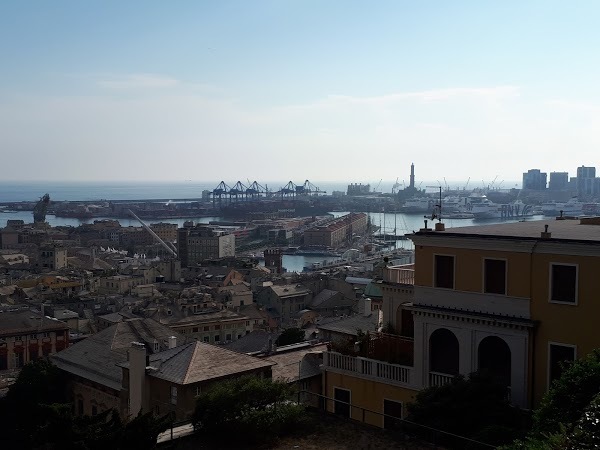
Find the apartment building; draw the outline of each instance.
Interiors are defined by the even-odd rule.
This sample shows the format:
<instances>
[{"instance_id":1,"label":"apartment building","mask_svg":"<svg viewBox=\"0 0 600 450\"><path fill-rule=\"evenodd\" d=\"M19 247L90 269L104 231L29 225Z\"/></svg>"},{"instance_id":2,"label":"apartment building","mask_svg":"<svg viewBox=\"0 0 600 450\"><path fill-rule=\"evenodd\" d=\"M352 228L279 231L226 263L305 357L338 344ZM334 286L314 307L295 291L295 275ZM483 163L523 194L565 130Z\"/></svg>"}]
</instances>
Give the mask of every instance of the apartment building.
<instances>
[{"instance_id":1,"label":"apartment building","mask_svg":"<svg viewBox=\"0 0 600 450\"><path fill-rule=\"evenodd\" d=\"M38 252L38 256L37 267L44 269L57 270L63 268L67 266L67 249L63 247L59 247L54 245L41 246Z\"/></svg>"},{"instance_id":2,"label":"apartment building","mask_svg":"<svg viewBox=\"0 0 600 450\"><path fill-rule=\"evenodd\" d=\"M175 242L177 239L177 231L178 227L177 224L167 223L159 222L161 223L155 223L150 225L150 227L155 234L161 239L166 242Z\"/></svg>"},{"instance_id":3,"label":"apartment building","mask_svg":"<svg viewBox=\"0 0 600 450\"><path fill-rule=\"evenodd\" d=\"M235 235L216 230L206 226L197 226L193 228L186 227L178 229L177 235L178 255L182 262L182 267L193 265L208 259L216 259L235 256Z\"/></svg>"},{"instance_id":4,"label":"apartment building","mask_svg":"<svg viewBox=\"0 0 600 450\"><path fill-rule=\"evenodd\" d=\"M493 373L504 383L513 404L523 408L536 408L553 380L561 375L561 362L583 357L600 345L600 336L593 332L600 307L596 300L595 279L600 269L600 218L586 218L579 220L535 221L437 230L423 229L409 236L415 244L415 266L388 267L384 272L383 295L384 320L392 323L401 336L374 335L370 353L360 358L329 351L324 358L325 395L369 409L403 417L406 405L420 389L449 382L453 376L484 369ZM370 419L374 425L385 426L383 418ZM343 402L329 406L344 410ZM386 346L387 352L376 351Z\"/></svg>"},{"instance_id":5,"label":"apartment building","mask_svg":"<svg viewBox=\"0 0 600 450\"><path fill-rule=\"evenodd\" d=\"M58 320L45 317L40 313L27 309L15 311L0 312L0 370L7 370L18 369L30 362L50 355L64 349L69 346L69 328L67 324Z\"/></svg>"},{"instance_id":6,"label":"apartment building","mask_svg":"<svg viewBox=\"0 0 600 450\"><path fill-rule=\"evenodd\" d=\"M367 228L367 214L363 213L350 213L324 225L304 231L304 245L309 246L321 246L334 248L338 247L347 242L351 242L354 236L364 234Z\"/></svg>"}]
</instances>

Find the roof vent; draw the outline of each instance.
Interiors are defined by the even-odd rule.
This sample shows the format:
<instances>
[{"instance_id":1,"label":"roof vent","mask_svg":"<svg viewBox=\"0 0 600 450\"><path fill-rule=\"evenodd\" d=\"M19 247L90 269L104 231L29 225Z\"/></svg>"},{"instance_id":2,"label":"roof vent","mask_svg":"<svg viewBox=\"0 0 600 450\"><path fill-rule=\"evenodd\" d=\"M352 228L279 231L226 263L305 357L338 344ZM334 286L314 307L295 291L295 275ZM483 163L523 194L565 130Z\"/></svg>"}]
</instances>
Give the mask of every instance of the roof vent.
<instances>
[{"instance_id":1,"label":"roof vent","mask_svg":"<svg viewBox=\"0 0 600 450\"><path fill-rule=\"evenodd\" d=\"M541 238L544 239L550 239L551 237L551 233L549 232L548 231L549 226L547 224L545 225L544 226L544 230L545 231L541 232Z\"/></svg>"}]
</instances>

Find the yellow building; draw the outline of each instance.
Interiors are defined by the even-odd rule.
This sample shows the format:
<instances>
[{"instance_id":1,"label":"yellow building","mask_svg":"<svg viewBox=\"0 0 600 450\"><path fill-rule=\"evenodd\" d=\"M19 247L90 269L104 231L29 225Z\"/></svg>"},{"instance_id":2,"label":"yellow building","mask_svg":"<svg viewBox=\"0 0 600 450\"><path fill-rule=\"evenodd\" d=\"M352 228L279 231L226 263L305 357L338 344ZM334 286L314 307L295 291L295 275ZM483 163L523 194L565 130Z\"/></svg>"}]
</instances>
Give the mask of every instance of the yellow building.
<instances>
[{"instance_id":1,"label":"yellow building","mask_svg":"<svg viewBox=\"0 0 600 450\"><path fill-rule=\"evenodd\" d=\"M372 351L363 358L343 355L333 352L325 353L324 387L326 396L341 399L330 407L344 408L344 399L350 399L353 418L363 408L378 412L405 411L405 405L419 389L448 382L454 375L470 373L480 369L489 370L505 383L513 404L525 408L535 408L553 380L561 374L560 362L583 357L600 345L600 336L594 332L600 305L596 300L594 277L600 272L600 217L577 220L554 220L467 227L436 231L423 229L410 236L415 245L415 266L387 267L384 274L383 293L384 320L391 323L404 337L384 342L383 336L377 336L372 347L391 345L400 352L413 357L413 364L392 364ZM371 421L383 423L383 418Z\"/></svg>"}]
</instances>

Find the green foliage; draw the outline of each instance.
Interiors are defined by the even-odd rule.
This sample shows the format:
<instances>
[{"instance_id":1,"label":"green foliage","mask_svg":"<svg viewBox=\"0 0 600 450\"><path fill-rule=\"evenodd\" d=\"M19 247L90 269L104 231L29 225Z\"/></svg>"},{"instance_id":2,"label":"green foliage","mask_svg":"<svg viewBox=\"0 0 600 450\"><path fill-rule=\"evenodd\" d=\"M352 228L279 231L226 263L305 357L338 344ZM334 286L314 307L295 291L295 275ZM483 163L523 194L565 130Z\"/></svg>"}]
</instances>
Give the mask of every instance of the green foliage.
<instances>
[{"instance_id":1,"label":"green foliage","mask_svg":"<svg viewBox=\"0 0 600 450\"><path fill-rule=\"evenodd\" d=\"M284 383L251 376L247 376L236 379L217 383L208 391L201 394L198 398L193 420L195 426L203 435L223 439L241 439L248 442L256 442L267 441L283 434L290 432L302 422L303 407L289 400L293 398L291 388ZM231 430L235 430L235 434L231 434Z\"/></svg>"},{"instance_id":2,"label":"green foliage","mask_svg":"<svg viewBox=\"0 0 600 450\"><path fill-rule=\"evenodd\" d=\"M569 436L569 441L568 450L576 450L595 449L600 448L600 428L598 425L600 422L600 394L598 394L587 408L579 420L573 431Z\"/></svg>"},{"instance_id":3,"label":"green foliage","mask_svg":"<svg viewBox=\"0 0 600 450\"><path fill-rule=\"evenodd\" d=\"M424 389L418 393L414 402L408 404L408 420L470 438L495 445L505 443L523 435L526 419L523 413L510 405L506 398L506 388L490 375L485 373L475 372L470 375L468 379L462 376L455 377L451 383L441 386Z\"/></svg>"},{"instance_id":4,"label":"green foliage","mask_svg":"<svg viewBox=\"0 0 600 450\"><path fill-rule=\"evenodd\" d=\"M575 361L567 366L559 379L554 381L550 389L543 399L539 407L535 412L533 432L537 434L549 434L558 432L562 423L566 427L567 433L571 431L575 423L600 390L600 350L595 350L584 359Z\"/></svg>"},{"instance_id":5,"label":"green foliage","mask_svg":"<svg viewBox=\"0 0 600 450\"><path fill-rule=\"evenodd\" d=\"M281 333L276 342L278 346L290 345L304 341L305 335L304 331L298 328L287 328Z\"/></svg>"}]
</instances>

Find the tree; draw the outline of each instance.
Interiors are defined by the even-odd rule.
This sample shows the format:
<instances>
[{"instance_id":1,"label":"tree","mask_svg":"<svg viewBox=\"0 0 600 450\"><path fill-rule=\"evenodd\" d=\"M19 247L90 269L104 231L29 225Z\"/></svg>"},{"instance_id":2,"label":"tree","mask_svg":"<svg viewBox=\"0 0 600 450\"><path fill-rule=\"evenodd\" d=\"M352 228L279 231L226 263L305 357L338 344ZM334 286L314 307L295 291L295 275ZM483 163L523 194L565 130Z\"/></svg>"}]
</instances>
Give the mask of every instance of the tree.
<instances>
[{"instance_id":1,"label":"tree","mask_svg":"<svg viewBox=\"0 0 600 450\"><path fill-rule=\"evenodd\" d=\"M302 422L303 407L291 401L293 397L291 388L285 383L265 378L260 378L253 376L246 376L240 378L224 381L214 385L209 391L201 393L198 398L193 418L194 425L204 435L209 437L228 438L232 440L239 438L249 442L257 442L266 441L286 433L298 427ZM230 432L235 429L235 433Z\"/></svg>"},{"instance_id":2,"label":"tree","mask_svg":"<svg viewBox=\"0 0 600 450\"><path fill-rule=\"evenodd\" d=\"M587 357L565 365L561 377L553 382L548 392L544 397L539 407L534 414L533 434L545 434L560 432L561 424L566 427L567 432L571 431L583 412L600 391L600 350L596 349Z\"/></svg>"},{"instance_id":3,"label":"tree","mask_svg":"<svg viewBox=\"0 0 600 450\"><path fill-rule=\"evenodd\" d=\"M525 422L524 417L521 411L511 406L506 397L506 387L489 374L484 372L474 372L467 378L460 376L455 377L451 382L443 386L426 388L418 393L414 402L408 404L408 420L420 424L495 445L503 444L523 435Z\"/></svg>"},{"instance_id":4,"label":"tree","mask_svg":"<svg viewBox=\"0 0 600 450\"><path fill-rule=\"evenodd\" d=\"M279 346L289 345L305 341L304 340L305 335L304 331L298 328L287 328L281 333L275 343Z\"/></svg>"}]
</instances>

